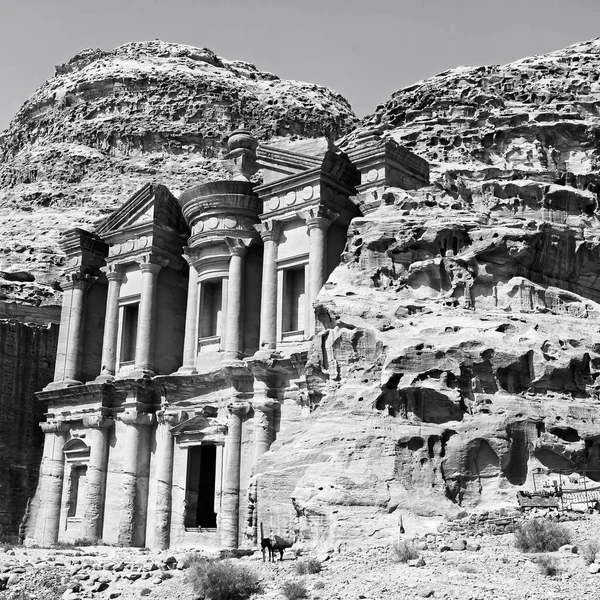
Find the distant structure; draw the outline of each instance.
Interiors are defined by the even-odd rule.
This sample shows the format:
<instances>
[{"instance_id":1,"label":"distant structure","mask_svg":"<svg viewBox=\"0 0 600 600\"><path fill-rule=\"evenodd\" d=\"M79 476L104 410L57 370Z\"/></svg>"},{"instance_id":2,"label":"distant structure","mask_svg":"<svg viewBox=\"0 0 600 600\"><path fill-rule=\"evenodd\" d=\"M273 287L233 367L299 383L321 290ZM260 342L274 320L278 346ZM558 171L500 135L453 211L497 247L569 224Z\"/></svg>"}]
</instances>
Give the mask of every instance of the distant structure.
<instances>
[{"instance_id":1,"label":"distant structure","mask_svg":"<svg viewBox=\"0 0 600 600\"><path fill-rule=\"evenodd\" d=\"M256 541L258 522L270 527L268 506L250 492L253 463L270 448L279 431L311 410L313 404L303 375L309 341L319 326L311 305L344 251L350 220L380 205L386 186L414 189L428 184L429 164L375 131L362 135L346 155L324 140L307 140L283 147L259 146L248 130L231 133L225 159L234 179L200 184L184 192L178 200L162 185L147 184L97 226L95 234L77 228L64 234L61 241L70 269L64 290L54 381L37 395L48 408L47 418L41 425L45 440L39 483L25 524L26 542L48 544L82 538L126 546L223 546L233 548ZM264 175L261 186L250 181L259 168Z\"/></svg>"}]
</instances>

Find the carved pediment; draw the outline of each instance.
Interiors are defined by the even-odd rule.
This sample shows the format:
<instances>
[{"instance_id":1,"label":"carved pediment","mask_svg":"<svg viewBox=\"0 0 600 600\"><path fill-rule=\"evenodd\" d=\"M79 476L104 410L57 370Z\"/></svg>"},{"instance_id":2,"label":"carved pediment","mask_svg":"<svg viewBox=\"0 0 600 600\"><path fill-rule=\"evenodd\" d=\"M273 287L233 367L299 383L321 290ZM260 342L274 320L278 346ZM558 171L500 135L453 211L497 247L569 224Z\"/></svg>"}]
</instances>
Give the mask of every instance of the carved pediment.
<instances>
[{"instance_id":1,"label":"carved pediment","mask_svg":"<svg viewBox=\"0 0 600 600\"><path fill-rule=\"evenodd\" d=\"M188 235L189 231L183 218L179 204L177 200L164 185L148 183L138 190L118 209L97 225L96 231L102 238L108 238L115 234L121 234L130 230L134 232L147 226L152 229L154 226L171 230L176 234Z\"/></svg>"}]
</instances>

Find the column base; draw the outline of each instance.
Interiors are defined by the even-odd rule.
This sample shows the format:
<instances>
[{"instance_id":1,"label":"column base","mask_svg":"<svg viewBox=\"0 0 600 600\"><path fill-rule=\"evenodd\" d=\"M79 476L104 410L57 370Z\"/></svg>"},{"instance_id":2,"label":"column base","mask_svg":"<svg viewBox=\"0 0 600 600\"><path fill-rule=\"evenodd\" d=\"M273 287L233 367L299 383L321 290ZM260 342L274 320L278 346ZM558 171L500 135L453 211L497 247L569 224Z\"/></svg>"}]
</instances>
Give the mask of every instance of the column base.
<instances>
[{"instance_id":1,"label":"column base","mask_svg":"<svg viewBox=\"0 0 600 600\"><path fill-rule=\"evenodd\" d=\"M103 374L101 373L94 381L93 379L93 383L108 383L114 380L116 375L112 374L105 373Z\"/></svg>"},{"instance_id":2,"label":"column base","mask_svg":"<svg viewBox=\"0 0 600 600\"><path fill-rule=\"evenodd\" d=\"M84 383L80 381L72 379L62 379L64 380L56 381L52 382L45 387L43 391L49 391L67 387L71 387L75 386L84 385Z\"/></svg>"},{"instance_id":3,"label":"column base","mask_svg":"<svg viewBox=\"0 0 600 600\"><path fill-rule=\"evenodd\" d=\"M114 379L118 380L127 379L133 379L148 378L153 377L157 375L157 373L151 370L139 369L132 369L134 370L118 373Z\"/></svg>"},{"instance_id":4,"label":"column base","mask_svg":"<svg viewBox=\"0 0 600 600\"><path fill-rule=\"evenodd\" d=\"M274 349L268 348L260 348L251 358L258 360L262 360L277 359L282 358L281 352Z\"/></svg>"},{"instance_id":5,"label":"column base","mask_svg":"<svg viewBox=\"0 0 600 600\"><path fill-rule=\"evenodd\" d=\"M195 366L187 366L183 365L185 366L180 367L175 374L178 375L190 375L197 374L198 372Z\"/></svg>"}]
</instances>

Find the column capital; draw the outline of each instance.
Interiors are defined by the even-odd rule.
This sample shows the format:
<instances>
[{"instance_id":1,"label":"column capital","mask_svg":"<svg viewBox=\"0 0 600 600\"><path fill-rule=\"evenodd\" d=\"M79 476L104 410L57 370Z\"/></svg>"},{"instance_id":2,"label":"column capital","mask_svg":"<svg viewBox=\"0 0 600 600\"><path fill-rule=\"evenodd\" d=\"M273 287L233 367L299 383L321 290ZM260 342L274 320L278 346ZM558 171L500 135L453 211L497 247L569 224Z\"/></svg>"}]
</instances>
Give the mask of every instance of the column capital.
<instances>
[{"instance_id":1,"label":"column capital","mask_svg":"<svg viewBox=\"0 0 600 600\"><path fill-rule=\"evenodd\" d=\"M155 415L150 413L145 413L134 411L130 411L122 413L117 417L125 424L130 425L151 425L154 421Z\"/></svg>"},{"instance_id":2,"label":"column capital","mask_svg":"<svg viewBox=\"0 0 600 600\"><path fill-rule=\"evenodd\" d=\"M233 402L228 405L227 408L230 414L237 416L242 416L246 414L250 411L251 406L249 402Z\"/></svg>"},{"instance_id":3,"label":"column capital","mask_svg":"<svg viewBox=\"0 0 600 600\"><path fill-rule=\"evenodd\" d=\"M228 247L229 251L232 256L238 256L243 257L254 240L253 239L241 238L225 237L224 239Z\"/></svg>"},{"instance_id":4,"label":"column capital","mask_svg":"<svg viewBox=\"0 0 600 600\"><path fill-rule=\"evenodd\" d=\"M183 251L182 257L188 264L192 269L193 264L199 260L199 249L194 247L184 246Z\"/></svg>"},{"instance_id":5,"label":"column capital","mask_svg":"<svg viewBox=\"0 0 600 600\"><path fill-rule=\"evenodd\" d=\"M82 418L84 427L89 428L102 429L106 429L111 428L114 424L114 419L101 415L87 415Z\"/></svg>"},{"instance_id":6,"label":"column capital","mask_svg":"<svg viewBox=\"0 0 600 600\"><path fill-rule=\"evenodd\" d=\"M63 421L53 421L51 422L43 422L39 424L41 429L43 433L64 433L70 430L70 423Z\"/></svg>"},{"instance_id":7,"label":"column capital","mask_svg":"<svg viewBox=\"0 0 600 600\"><path fill-rule=\"evenodd\" d=\"M107 277L108 281L112 281L121 282L124 276L124 269L123 265L115 263L110 263L100 269Z\"/></svg>"},{"instance_id":8,"label":"column capital","mask_svg":"<svg viewBox=\"0 0 600 600\"><path fill-rule=\"evenodd\" d=\"M272 242L278 243L280 238L282 227L281 223L273 220L268 220L270 221L265 221L259 224L254 225L254 228L259 232L263 242L273 241Z\"/></svg>"},{"instance_id":9,"label":"column capital","mask_svg":"<svg viewBox=\"0 0 600 600\"><path fill-rule=\"evenodd\" d=\"M143 255L136 259L136 261L139 265L142 272L150 272L156 275L162 268L168 264L168 260L163 258L158 257L152 254L146 254L148 255Z\"/></svg>"},{"instance_id":10,"label":"column capital","mask_svg":"<svg viewBox=\"0 0 600 600\"><path fill-rule=\"evenodd\" d=\"M258 411L262 412L266 414L271 414L277 410L280 405L280 402L276 400L267 398L268 399L257 399L252 401L252 407L255 412Z\"/></svg>"},{"instance_id":11,"label":"column capital","mask_svg":"<svg viewBox=\"0 0 600 600\"><path fill-rule=\"evenodd\" d=\"M162 425L174 426L177 425L184 420L188 418L188 414L182 411L174 412L168 412L165 410L161 410L156 413L157 422Z\"/></svg>"},{"instance_id":12,"label":"column capital","mask_svg":"<svg viewBox=\"0 0 600 600\"><path fill-rule=\"evenodd\" d=\"M94 278L90 276L79 271L73 271L75 272L70 272L65 275L66 279L65 283L61 283L61 287L63 291L71 290L77 288L77 289L86 290L91 284Z\"/></svg>"},{"instance_id":13,"label":"column capital","mask_svg":"<svg viewBox=\"0 0 600 600\"><path fill-rule=\"evenodd\" d=\"M311 230L316 228L324 230L328 229L332 222L338 218L339 213L321 206L319 207L313 208L297 212L296 214L305 221L309 234Z\"/></svg>"}]
</instances>

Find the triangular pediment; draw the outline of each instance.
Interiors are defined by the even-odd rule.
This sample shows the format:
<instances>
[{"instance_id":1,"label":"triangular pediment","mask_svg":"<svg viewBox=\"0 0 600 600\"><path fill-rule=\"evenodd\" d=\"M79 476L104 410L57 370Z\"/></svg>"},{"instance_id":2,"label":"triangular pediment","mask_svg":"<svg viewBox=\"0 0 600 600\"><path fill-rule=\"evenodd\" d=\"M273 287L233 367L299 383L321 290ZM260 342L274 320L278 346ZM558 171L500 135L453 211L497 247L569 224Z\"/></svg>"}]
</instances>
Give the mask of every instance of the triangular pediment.
<instances>
[{"instance_id":1,"label":"triangular pediment","mask_svg":"<svg viewBox=\"0 0 600 600\"><path fill-rule=\"evenodd\" d=\"M188 229L182 215L180 206L177 200L164 185L148 183L141 188L128 198L123 205L99 223L96 227L97 234L105 239L111 235L141 228L145 225L158 226L174 230L179 233L187 233Z\"/></svg>"}]
</instances>

